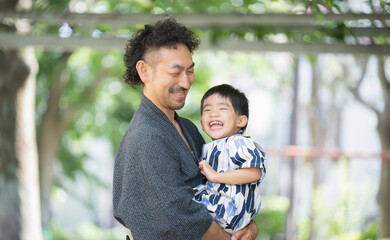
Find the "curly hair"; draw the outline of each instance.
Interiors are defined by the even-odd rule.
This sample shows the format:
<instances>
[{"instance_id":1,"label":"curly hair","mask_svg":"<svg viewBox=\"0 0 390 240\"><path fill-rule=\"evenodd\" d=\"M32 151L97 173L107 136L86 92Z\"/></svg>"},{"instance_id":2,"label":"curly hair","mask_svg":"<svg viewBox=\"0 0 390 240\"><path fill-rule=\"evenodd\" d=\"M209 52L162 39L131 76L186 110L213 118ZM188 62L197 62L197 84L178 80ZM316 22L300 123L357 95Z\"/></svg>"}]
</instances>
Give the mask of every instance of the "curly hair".
<instances>
[{"instance_id":1,"label":"curly hair","mask_svg":"<svg viewBox=\"0 0 390 240\"><path fill-rule=\"evenodd\" d=\"M191 53L198 48L200 42L199 37L196 36L193 31L189 30L183 25L178 23L174 18L171 17L157 22L153 25L145 25L144 29L140 29L133 34L126 44L124 58L124 62L126 69L124 76L124 82L133 87L143 84L136 69L136 65L139 60L143 59L146 52L153 49L157 49L163 46L172 47L176 47L178 43L186 45Z\"/></svg>"}]
</instances>

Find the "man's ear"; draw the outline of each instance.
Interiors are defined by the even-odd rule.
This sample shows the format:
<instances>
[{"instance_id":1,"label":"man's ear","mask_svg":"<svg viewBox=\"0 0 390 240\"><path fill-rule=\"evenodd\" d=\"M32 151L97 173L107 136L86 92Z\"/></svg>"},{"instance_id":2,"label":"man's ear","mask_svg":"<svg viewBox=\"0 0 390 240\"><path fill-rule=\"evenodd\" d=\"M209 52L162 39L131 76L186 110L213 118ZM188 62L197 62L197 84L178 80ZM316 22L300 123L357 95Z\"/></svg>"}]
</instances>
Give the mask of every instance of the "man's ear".
<instances>
[{"instance_id":1,"label":"man's ear","mask_svg":"<svg viewBox=\"0 0 390 240\"><path fill-rule=\"evenodd\" d=\"M150 66L144 61L143 60L139 60L136 65L136 69L141 80L144 83L148 81L149 81L150 76L150 72L149 70Z\"/></svg>"},{"instance_id":2,"label":"man's ear","mask_svg":"<svg viewBox=\"0 0 390 240\"><path fill-rule=\"evenodd\" d=\"M237 126L241 128L247 125L248 121L248 119L246 115L241 115L239 118L237 125Z\"/></svg>"}]
</instances>

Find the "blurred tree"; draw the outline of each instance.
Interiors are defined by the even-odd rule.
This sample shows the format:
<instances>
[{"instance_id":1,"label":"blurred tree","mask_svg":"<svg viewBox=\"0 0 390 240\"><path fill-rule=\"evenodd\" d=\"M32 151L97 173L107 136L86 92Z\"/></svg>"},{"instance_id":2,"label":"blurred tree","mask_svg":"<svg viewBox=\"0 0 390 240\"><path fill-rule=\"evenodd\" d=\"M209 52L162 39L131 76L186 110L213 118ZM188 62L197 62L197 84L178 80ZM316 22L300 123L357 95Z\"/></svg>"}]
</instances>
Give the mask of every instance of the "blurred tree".
<instances>
[{"instance_id":1,"label":"blurred tree","mask_svg":"<svg viewBox=\"0 0 390 240\"><path fill-rule=\"evenodd\" d=\"M65 51L59 55L55 53L44 53L40 59L40 63L42 72L46 77L49 82L46 105L46 109L42 117L39 128L38 143L38 150L40 162L41 186L42 218L44 225L48 226L50 222L50 204L51 190L53 186L54 178L54 172L53 168L55 159L58 153L62 136L64 132L70 125L73 120L74 112L84 104L92 103L92 99L99 88L103 79L107 71L106 67L101 69L97 76L90 75L96 79L90 86L86 86L83 93L78 98L80 102L74 101L74 104L60 104L61 99L68 97L63 93L70 93L65 89L75 86L69 82L71 77L69 71L66 66L71 53Z\"/></svg>"},{"instance_id":2,"label":"blurred tree","mask_svg":"<svg viewBox=\"0 0 390 240\"><path fill-rule=\"evenodd\" d=\"M382 111L374 111L377 115L378 121L377 129L379 136L381 144L381 148L383 152L390 150L390 81L386 74L385 69L389 70L389 67L385 67L386 62L384 57L378 57L378 74L379 78L382 88L382 96L384 100L384 107ZM382 161L381 176L379 190L377 198L379 209L378 213L379 215L379 230L378 237L383 238L390 238L390 228L387 226L390 226L390 160L383 158Z\"/></svg>"},{"instance_id":3,"label":"blurred tree","mask_svg":"<svg viewBox=\"0 0 390 240\"><path fill-rule=\"evenodd\" d=\"M38 57L41 68L38 77L39 82L37 92L37 100L39 115L37 123L39 131L38 138L42 195L42 216L44 225L49 227L51 216L51 191L56 179L54 171L55 159L59 158L63 171L73 179L76 172L85 173L83 166L83 160L86 154L74 154L70 143L65 141L79 142L83 135L91 137L98 136L108 136L112 134L119 138L118 134L112 126L101 126L108 123L114 125L122 122L103 106L119 106L111 101L107 102L96 99L104 84L104 80L116 80L120 72L113 64L117 59L113 60L114 56L107 53L94 52L87 49L80 49L74 53L58 51L54 52L44 52ZM111 87L112 91L120 91L121 86ZM114 120L119 122L112 124ZM118 110L114 107L113 111Z\"/></svg>"},{"instance_id":4,"label":"blurred tree","mask_svg":"<svg viewBox=\"0 0 390 240\"><path fill-rule=\"evenodd\" d=\"M298 110L298 99L299 95L298 93L300 88L299 79L300 78L299 71L300 65L302 61L302 55L298 55L295 60L294 72L292 84L292 96L291 107L292 109L290 115L289 144L293 146L297 144L297 132ZM287 240L291 240L295 238L296 232L296 227L295 204L295 196L296 192L295 189L296 183L295 179L296 173L296 162L294 158L295 157L291 157L289 163L290 178L289 181L289 195L288 195L290 203L287 213L286 222L286 228L285 237Z\"/></svg>"},{"instance_id":5,"label":"blurred tree","mask_svg":"<svg viewBox=\"0 0 390 240\"><path fill-rule=\"evenodd\" d=\"M374 112L377 117L377 130L381 146L382 152L388 152L390 149L390 81L388 73L385 71L388 64L390 59L387 57L377 56L377 74L382 91L382 96L383 102L376 103L363 97L361 88L363 81L367 79L366 76L368 59L358 60L362 68L361 77L356 81L352 76L352 71L350 66L344 63L344 70L346 73L347 80L350 80L349 89L357 100ZM389 238L390 236L390 211L390 161L383 156L382 159L382 163L380 175L380 183L377 197L378 207L378 224L379 222L378 235L379 238Z\"/></svg>"},{"instance_id":6,"label":"blurred tree","mask_svg":"<svg viewBox=\"0 0 390 240\"><path fill-rule=\"evenodd\" d=\"M35 103L34 95L35 93L36 75L38 70L38 66L33 47L27 47L21 50L0 49L0 56L0 168L0 233L1 239L9 240L28 239L42 239L38 176L38 161L34 121L35 115L34 107ZM5 10L14 9L18 11L27 11L32 9L32 0L22 0L18 1L10 0L6 0L0 2L0 10ZM6 26L11 31L22 33L29 28L29 24L21 21Z\"/></svg>"},{"instance_id":7,"label":"blurred tree","mask_svg":"<svg viewBox=\"0 0 390 240\"><path fill-rule=\"evenodd\" d=\"M309 127L309 131L312 147L323 148L329 147L340 148L340 140L341 114L344 102L344 98L340 94L341 88L343 93L346 92L342 85L341 80L335 77L330 77L330 74L325 74L326 71L332 71L333 66L330 63L326 61L327 55L318 55L316 56L308 56L312 71L310 100L307 107ZM315 159L307 159L313 167L313 174L312 199L314 195L325 181L328 176L326 171L322 169L330 169L335 162L328 157L320 157ZM319 239L318 232L318 228L322 224L318 221L319 215L313 203L312 203L309 222L310 230L309 239L314 240ZM326 100L322 99L323 94L319 94L327 92L331 100ZM323 66L326 66L326 70Z\"/></svg>"},{"instance_id":8,"label":"blurred tree","mask_svg":"<svg viewBox=\"0 0 390 240\"><path fill-rule=\"evenodd\" d=\"M67 74L65 66L68 59L71 53L64 53L57 57L50 57L50 52L40 57L40 74L44 74L51 83L51 86L48 86L48 95L47 99L46 110L42 117L40 124L38 138L39 167L40 173L41 200L42 210L42 221L44 227L49 225L50 221L50 194L53 183L54 174L53 169L53 161L57 155L61 137L64 130L68 127L69 123L72 119L73 109L69 107L67 111L61 111L59 104L61 93L67 82L69 74Z\"/></svg>"}]
</instances>

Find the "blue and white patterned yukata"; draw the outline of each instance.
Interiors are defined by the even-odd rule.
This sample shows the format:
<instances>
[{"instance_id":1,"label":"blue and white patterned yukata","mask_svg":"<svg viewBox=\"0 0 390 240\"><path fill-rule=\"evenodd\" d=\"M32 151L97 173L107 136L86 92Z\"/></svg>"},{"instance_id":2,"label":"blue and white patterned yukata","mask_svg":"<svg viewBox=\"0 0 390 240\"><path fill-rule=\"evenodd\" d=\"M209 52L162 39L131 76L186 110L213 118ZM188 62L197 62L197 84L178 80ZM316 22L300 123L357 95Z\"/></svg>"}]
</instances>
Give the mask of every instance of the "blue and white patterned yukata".
<instances>
[{"instance_id":1,"label":"blue and white patterned yukata","mask_svg":"<svg viewBox=\"0 0 390 240\"><path fill-rule=\"evenodd\" d=\"M260 167L262 170L262 175L260 180L251 183L236 185L217 183L207 181L206 184L201 184L194 188L195 195L193 200L204 204L208 209L216 222L220 224L225 230L231 234L249 224L251 219L255 217L259 211L261 205L260 188L260 184L264 177L266 172L264 163L266 156L259 146L252 140L248 137L244 137L242 131L226 138L219 139L208 143L203 146L202 155L202 160L206 160L215 171L220 172L224 172L244 168Z\"/></svg>"}]
</instances>

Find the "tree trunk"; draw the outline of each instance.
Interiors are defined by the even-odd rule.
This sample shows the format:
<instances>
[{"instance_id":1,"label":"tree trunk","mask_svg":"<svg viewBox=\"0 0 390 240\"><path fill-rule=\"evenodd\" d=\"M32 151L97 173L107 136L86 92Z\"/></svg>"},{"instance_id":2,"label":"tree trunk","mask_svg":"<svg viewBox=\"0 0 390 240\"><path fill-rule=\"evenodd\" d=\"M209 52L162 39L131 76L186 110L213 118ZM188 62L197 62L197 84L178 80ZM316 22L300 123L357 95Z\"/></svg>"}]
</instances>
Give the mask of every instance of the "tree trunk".
<instances>
[{"instance_id":1,"label":"tree trunk","mask_svg":"<svg viewBox=\"0 0 390 240\"><path fill-rule=\"evenodd\" d=\"M350 90L356 99L371 110L377 115L378 123L377 128L382 152L390 150L390 82L385 73L385 62L383 57L377 57L378 77L381 86L384 103L384 110L380 111L377 107L365 101L361 96L359 92L359 89L363 80L365 70L364 69L363 74L358 82L357 86L350 88ZM390 159L386 159L382 156L382 162L379 189L377 196L378 208L378 222L379 226L378 233L378 238L390 238L390 217Z\"/></svg>"},{"instance_id":2,"label":"tree trunk","mask_svg":"<svg viewBox=\"0 0 390 240\"><path fill-rule=\"evenodd\" d=\"M315 62L311 62L312 73L311 90L311 97L309 105L308 114L310 130L311 142L311 146L316 147L322 147L323 145L324 131L322 131L321 114L321 108L318 93L318 89L320 86L320 75L318 66L319 65L315 63L319 61L317 56ZM321 169L320 158L316 159L311 159L311 162L313 171L312 200L314 197L315 192L318 188L322 180L322 173ZM309 240L317 239L318 228L317 227L317 221L318 214L315 209L315 206L313 202L311 202L311 210L309 218L310 219L309 226Z\"/></svg>"},{"instance_id":3,"label":"tree trunk","mask_svg":"<svg viewBox=\"0 0 390 240\"><path fill-rule=\"evenodd\" d=\"M290 188L289 197L290 203L289 208L287 213L286 226L286 234L285 239L290 240L296 239L296 232L295 209L295 177L296 165L295 158L293 157L289 159L290 171ZM301 56L297 56L295 69L294 73L293 92L291 120L290 133L290 145L295 145L297 137L297 115L299 100L298 102L299 84L299 69L301 60Z\"/></svg>"},{"instance_id":4,"label":"tree trunk","mask_svg":"<svg viewBox=\"0 0 390 240\"><path fill-rule=\"evenodd\" d=\"M57 61L56 68L49 74L52 84L49 91L49 96L47 100L47 108L43 116L39 132L38 144L39 160L39 164L41 176L40 180L42 205L42 220L44 227L49 226L51 219L51 199L50 201L51 191L55 180L53 167L59 150L60 148L61 138L64 132L69 126L73 120L74 112L84 104L87 104L93 102L95 94L99 89L103 80L108 73L108 69L103 67L100 70L94 81L87 89L83 101L74 106L60 107L60 100L62 95L70 80L69 70L66 68L67 62L72 53L70 52L65 52Z\"/></svg>"},{"instance_id":5,"label":"tree trunk","mask_svg":"<svg viewBox=\"0 0 390 240\"><path fill-rule=\"evenodd\" d=\"M65 69L61 69L63 70L56 76L60 75L60 83L53 84L49 91L49 97L47 101L47 108L42 118L42 122L40 127L38 143L40 178L42 209L42 221L44 226L49 226L51 218L51 203L50 199L51 195L51 191L54 181L54 170L53 168L55 159L59 149L62 135L64 130L69 124L73 116L73 112L69 113L65 118L64 114L60 111L59 103L63 86L67 80L62 78L67 78L68 75ZM69 56L65 57L67 61Z\"/></svg>"},{"instance_id":6,"label":"tree trunk","mask_svg":"<svg viewBox=\"0 0 390 240\"><path fill-rule=\"evenodd\" d=\"M22 51L0 49L0 172L0 235L2 240L12 240L43 239L42 233L39 192L38 161L35 126L35 93L36 75L38 71L38 64L35 55L34 47L27 47ZM32 0L3 0L0 5L1 10L6 10L29 11L32 7ZM29 28L26 24L19 25L19 21L15 21L15 26L8 28L17 32Z\"/></svg>"},{"instance_id":7,"label":"tree trunk","mask_svg":"<svg viewBox=\"0 0 390 240\"><path fill-rule=\"evenodd\" d=\"M382 159L381 175L380 182L379 191L377 196L377 200L379 209L378 215L379 221L379 227L378 238L390 238L390 227L389 229L390 223L390 160ZM390 129L388 125L386 129L378 128L380 139L382 146L382 150L386 150L390 149L390 145L389 141L390 137ZM390 122L390 118L388 115L387 120L387 126Z\"/></svg>"},{"instance_id":8,"label":"tree trunk","mask_svg":"<svg viewBox=\"0 0 390 240\"><path fill-rule=\"evenodd\" d=\"M390 238L390 171L390 159L386 159L382 158L381 176L379 190L377 197L377 200L379 208L378 216L379 220L379 227L378 238ZM390 151L390 83L386 77L384 71L384 62L382 58L378 58L378 68L379 78L381 82L383 93L384 103L385 101L384 111L378 115L378 126L377 128L381 144L382 151Z\"/></svg>"},{"instance_id":9,"label":"tree trunk","mask_svg":"<svg viewBox=\"0 0 390 240\"><path fill-rule=\"evenodd\" d=\"M27 47L22 55L16 51L0 51L0 154L0 237L5 240L32 239L42 239L39 193L38 170L38 161L35 131L35 79L38 68L33 47Z\"/></svg>"},{"instance_id":10,"label":"tree trunk","mask_svg":"<svg viewBox=\"0 0 390 240\"><path fill-rule=\"evenodd\" d=\"M311 142L311 146L315 147L322 148L328 145L339 147L339 130L341 113L339 103L335 100L336 96L335 85L337 81L333 79L333 84L328 88L332 95L332 101L328 103L330 105L325 107L325 102L321 102L319 95L320 87L325 87L322 83L322 68L323 64L321 55L318 55L315 60L311 62L312 70L311 101L310 99L308 114L309 119ZM330 169L332 162L326 157L319 157L315 159L311 159L312 169L313 167L312 190L312 199L314 199L315 192L320 189L326 179L326 175L324 169ZM315 208L314 203L312 203L309 219L310 219L309 226L310 226L309 239L312 240L319 239L320 236L321 224L318 220L319 213Z\"/></svg>"}]
</instances>

